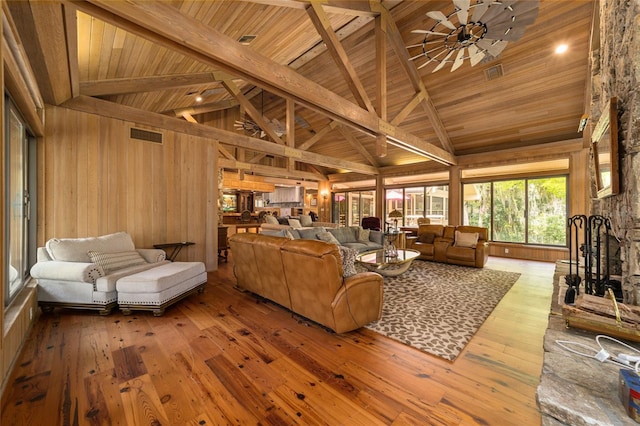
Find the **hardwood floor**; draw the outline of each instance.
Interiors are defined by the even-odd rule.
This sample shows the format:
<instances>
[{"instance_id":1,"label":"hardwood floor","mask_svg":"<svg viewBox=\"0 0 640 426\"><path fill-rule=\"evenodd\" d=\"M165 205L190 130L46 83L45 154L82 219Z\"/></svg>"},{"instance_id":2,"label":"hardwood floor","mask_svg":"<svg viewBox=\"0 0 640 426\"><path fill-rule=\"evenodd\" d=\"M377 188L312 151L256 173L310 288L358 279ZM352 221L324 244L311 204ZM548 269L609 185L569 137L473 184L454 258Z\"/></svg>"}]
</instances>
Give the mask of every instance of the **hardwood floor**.
<instances>
[{"instance_id":1,"label":"hardwood floor","mask_svg":"<svg viewBox=\"0 0 640 426\"><path fill-rule=\"evenodd\" d=\"M104 318L89 312L61 311L39 317L2 396L1 425L99 424L142 425L310 424L347 425L539 425L541 421L535 398L542 362L542 341L547 325L552 289L553 263L530 262L491 257L486 267L521 272L521 277L483 325L455 362L444 361L365 329L338 336L271 303L233 289L232 257L210 276L204 295L194 295L168 309L162 318L145 312L125 317L118 312Z\"/></svg>"}]
</instances>

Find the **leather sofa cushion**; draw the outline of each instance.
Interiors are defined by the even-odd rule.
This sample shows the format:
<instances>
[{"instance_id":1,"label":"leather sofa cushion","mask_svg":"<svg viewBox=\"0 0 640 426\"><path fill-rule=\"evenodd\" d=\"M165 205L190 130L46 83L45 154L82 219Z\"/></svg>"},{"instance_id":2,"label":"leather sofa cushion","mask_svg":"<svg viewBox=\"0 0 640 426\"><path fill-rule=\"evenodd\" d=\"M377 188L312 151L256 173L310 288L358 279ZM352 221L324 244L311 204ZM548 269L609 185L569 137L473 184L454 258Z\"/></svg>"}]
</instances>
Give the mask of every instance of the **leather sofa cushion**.
<instances>
[{"instance_id":1,"label":"leather sofa cushion","mask_svg":"<svg viewBox=\"0 0 640 426\"><path fill-rule=\"evenodd\" d=\"M420 251L421 254L429 256L433 256L435 251L435 246L432 244L427 244L421 243L417 242L419 243L414 244L413 248L419 251Z\"/></svg>"},{"instance_id":2,"label":"leather sofa cushion","mask_svg":"<svg viewBox=\"0 0 640 426\"><path fill-rule=\"evenodd\" d=\"M446 254L447 258L455 260L469 262L474 262L476 254L476 250L473 248L450 246L447 249Z\"/></svg>"},{"instance_id":3,"label":"leather sofa cushion","mask_svg":"<svg viewBox=\"0 0 640 426\"><path fill-rule=\"evenodd\" d=\"M419 235L417 239L418 242L426 244L433 244L434 241L436 237L436 234L432 232L426 232L424 233Z\"/></svg>"}]
</instances>

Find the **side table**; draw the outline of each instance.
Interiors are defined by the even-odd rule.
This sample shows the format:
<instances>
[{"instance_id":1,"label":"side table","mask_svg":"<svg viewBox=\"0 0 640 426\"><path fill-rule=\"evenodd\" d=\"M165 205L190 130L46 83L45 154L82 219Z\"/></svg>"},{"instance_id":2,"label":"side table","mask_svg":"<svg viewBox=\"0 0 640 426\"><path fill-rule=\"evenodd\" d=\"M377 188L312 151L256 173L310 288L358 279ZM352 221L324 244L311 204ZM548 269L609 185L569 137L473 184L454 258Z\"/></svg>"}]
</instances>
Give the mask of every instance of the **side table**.
<instances>
[{"instance_id":1,"label":"side table","mask_svg":"<svg viewBox=\"0 0 640 426\"><path fill-rule=\"evenodd\" d=\"M182 242L169 243L159 244L154 244L153 248L160 249L167 249L172 248L171 253L167 255L167 259L173 262L183 247L184 247L196 244L193 242L186 241Z\"/></svg>"}]
</instances>

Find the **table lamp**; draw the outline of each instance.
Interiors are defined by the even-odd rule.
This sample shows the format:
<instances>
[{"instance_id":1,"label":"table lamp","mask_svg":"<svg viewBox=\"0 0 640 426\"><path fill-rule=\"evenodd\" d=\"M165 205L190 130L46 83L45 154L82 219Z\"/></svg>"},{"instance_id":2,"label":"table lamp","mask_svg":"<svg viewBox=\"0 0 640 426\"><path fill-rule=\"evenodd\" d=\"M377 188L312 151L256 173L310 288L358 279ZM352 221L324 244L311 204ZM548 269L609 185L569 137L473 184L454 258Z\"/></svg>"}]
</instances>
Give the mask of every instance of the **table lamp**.
<instances>
[{"instance_id":1,"label":"table lamp","mask_svg":"<svg viewBox=\"0 0 640 426\"><path fill-rule=\"evenodd\" d=\"M397 227L398 219L403 217L403 216L402 212L396 209L396 210L391 211L389 214L389 218L392 218L394 221L394 227L397 232L398 229L398 225Z\"/></svg>"}]
</instances>

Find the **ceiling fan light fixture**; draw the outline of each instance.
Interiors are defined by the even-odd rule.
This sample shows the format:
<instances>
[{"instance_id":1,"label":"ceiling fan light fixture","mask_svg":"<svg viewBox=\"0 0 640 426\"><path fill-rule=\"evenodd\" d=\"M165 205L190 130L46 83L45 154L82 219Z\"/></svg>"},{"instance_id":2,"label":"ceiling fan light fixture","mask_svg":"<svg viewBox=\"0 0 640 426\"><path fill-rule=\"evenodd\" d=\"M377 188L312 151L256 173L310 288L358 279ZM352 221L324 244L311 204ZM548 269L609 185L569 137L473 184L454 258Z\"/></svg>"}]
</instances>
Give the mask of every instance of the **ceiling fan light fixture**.
<instances>
[{"instance_id":1,"label":"ceiling fan light fixture","mask_svg":"<svg viewBox=\"0 0 640 426\"><path fill-rule=\"evenodd\" d=\"M420 69L429 64L436 63L433 73L451 63L451 72L460 67L467 58L473 67L487 56L497 57L510 41L516 41L521 38L524 33L526 26L532 24L537 19L539 0L504 0L500 1L490 0L453 0L454 11L447 15L440 11L431 11L427 13L428 17L437 22L428 30L415 30L411 32L424 34L423 44L414 44L406 47L409 49L421 47L423 52L410 57L411 61L424 57L426 61L417 67ZM471 11L471 22L469 19Z\"/></svg>"}]
</instances>

